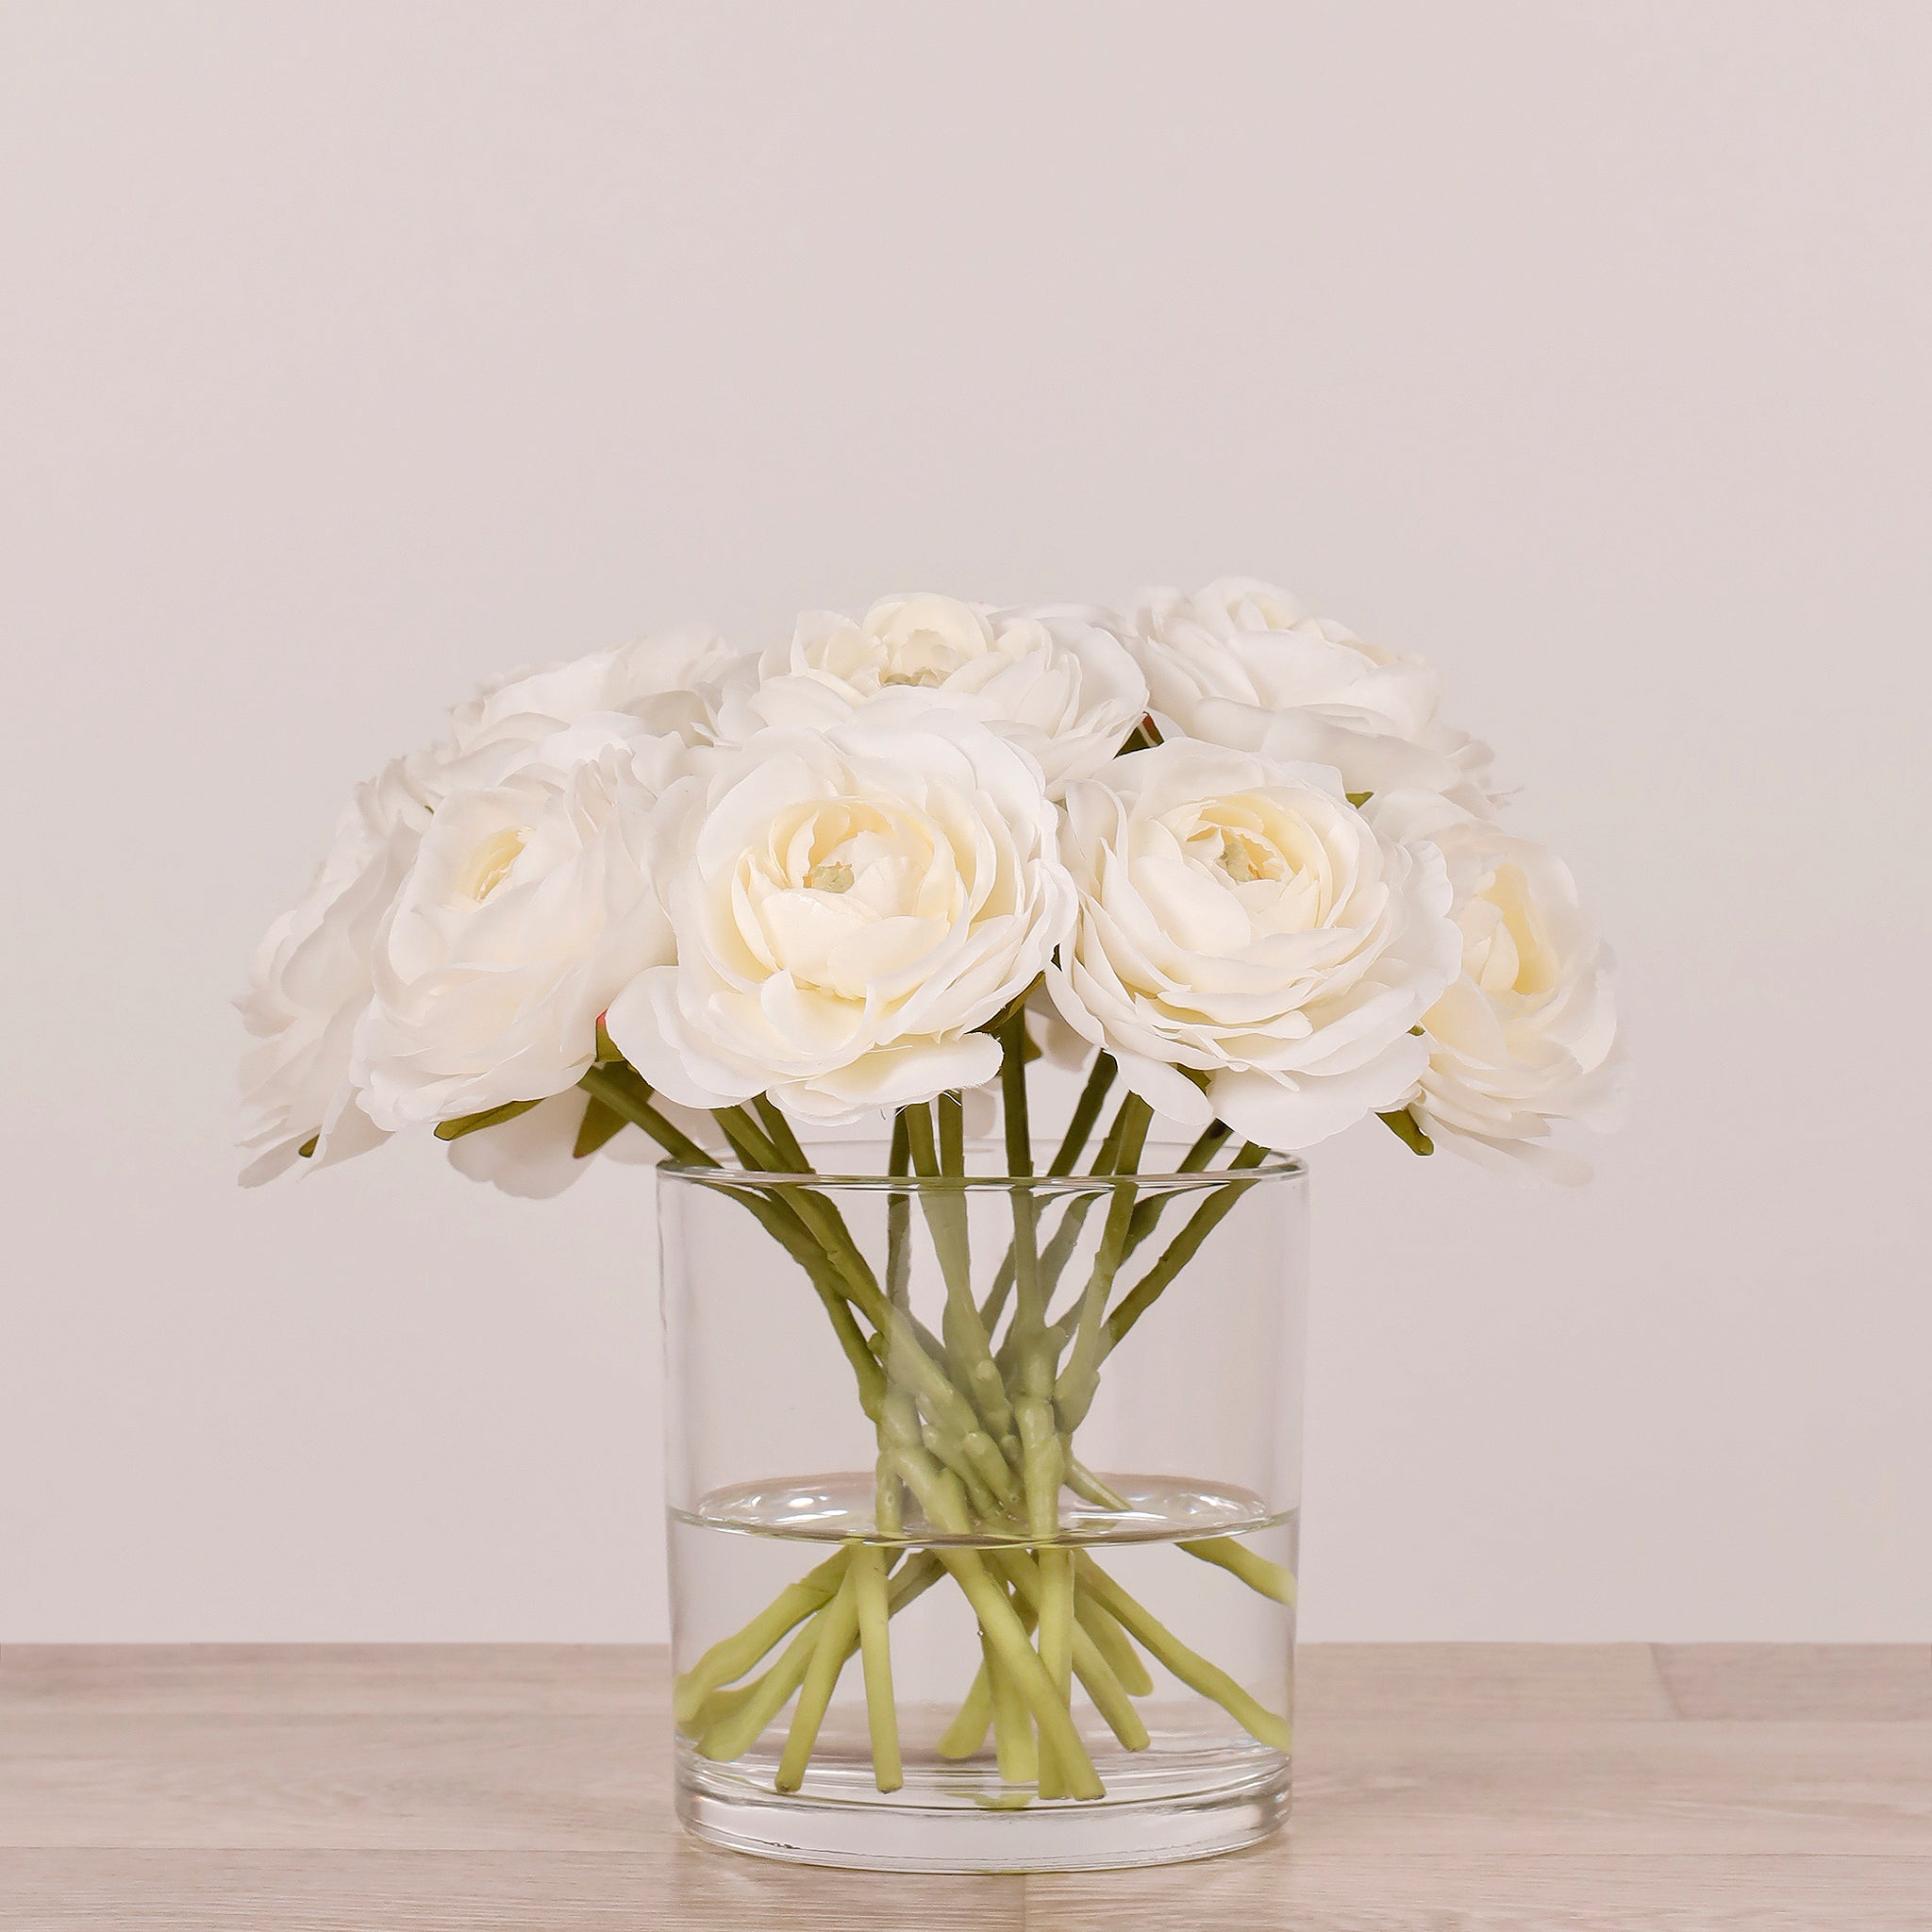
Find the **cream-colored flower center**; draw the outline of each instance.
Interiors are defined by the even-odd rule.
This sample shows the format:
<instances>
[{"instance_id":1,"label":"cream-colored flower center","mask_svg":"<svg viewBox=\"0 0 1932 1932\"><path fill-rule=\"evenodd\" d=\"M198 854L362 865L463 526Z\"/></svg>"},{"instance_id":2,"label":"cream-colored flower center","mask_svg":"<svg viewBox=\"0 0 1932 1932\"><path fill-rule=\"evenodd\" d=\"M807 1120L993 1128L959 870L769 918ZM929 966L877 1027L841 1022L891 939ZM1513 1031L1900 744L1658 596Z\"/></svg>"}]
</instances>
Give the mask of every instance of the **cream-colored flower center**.
<instances>
[{"instance_id":1,"label":"cream-colored flower center","mask_svg":"<svg viewBox=\"0 0 1932 1932\"><path fill-rule=\"evenodd\" d=\"M1465 908L1459 921L1464 935L1464 970L1487 994L1513 993L1531 996L1547 991L1558 981L1561 961L1547 934L1527 878L1518 866L1505 861L1495 868Z\"/></svg>"},{"instance_id":2,"label":"cream-colored flower center","mask_svg":"<svg viewBox=\"0 0 1932 1932\"><path fill-rule=\"evenodd\" d=\"M503 827L474 848L455 875L455 891L478 905L488 900L508 875L525 844L526 834L522 827Z\"/></svg>"},{"instance_id":3,"label":"cream-colored flower center","mask_svg":"<svg viewBox=\"0 0 1932 1932\"><path fill-rule=\"evenodd\" d=\"M989 622L968 604L937 595L923 595L874 608L860 624L835 625L814 639L806 649L805 663L812 672L840 681L862 695L889 687L976 691L1015 658L1040 647L1044 634L1034 636L1037 626L1015 625L996 639Z\"/></svg>"},{"instance_id":4,"label":"cream-colored flower center","mask_svg":"<svg viewBox=\"0 0 1932 1932\"><path fill-rule=\"evenodd\" d=\"M736 933L758 971L787 974L800 987L841 1000L861 1001L882 981L932 952L972 909L952 841L941 824L916 808L851 799L803 802L774 821L765 846L745 851L735 868L730 902Z\"/></svg>"},{"instance_id":5,"label":"cream-colored flower center","mask_svg":"<svg viewBox=\"0 0 1932 1932\"><path fill-rule=\"evenodd\" d=\"M1236 884L1246 884L1260 879L1280 880L1286 876L1286 864L1280 852L1261 839L1235 828L1223 826L1219 828L1221 846L1217 861Z\"/></svg>"},{"instance_id":6,"label":"cream-colored flower center","mask_svg":"<svg viewBox=\"0 0 1932 1932\"><path fill-rule=\"evenodd\" d=\"M1146 839L1137 840L1136 883L1169 932L1199 951L1233 954L1267 935L1311 930L1326 923L1338 891L1335 863L1320 837L1301 816L1266 794L1241 794L1194 803L1165 814Z\"/></svg>"}]
</instances>

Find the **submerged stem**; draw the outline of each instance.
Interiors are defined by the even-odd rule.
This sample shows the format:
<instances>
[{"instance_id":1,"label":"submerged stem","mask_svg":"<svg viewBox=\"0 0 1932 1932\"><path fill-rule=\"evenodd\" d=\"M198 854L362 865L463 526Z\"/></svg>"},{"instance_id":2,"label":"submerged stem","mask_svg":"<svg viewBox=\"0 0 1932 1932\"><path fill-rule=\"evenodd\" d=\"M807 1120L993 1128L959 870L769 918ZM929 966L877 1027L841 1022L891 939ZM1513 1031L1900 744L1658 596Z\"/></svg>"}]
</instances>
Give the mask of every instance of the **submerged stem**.
<instances>
[{"instance_id":1,"label":"submerged stem","mask_svg":"<svg viewBox=\"0 0 1932 1932\"><path fill-rule=\"evenodd\" d=\"M974 1757L983 1746L993 1718L991 1679L983 1639L981 1661L960 1707L935 1747L940 1757L954 1760Z\"/></svg>"},{"instance_id":2,"label":"submerged stem","mask_svg":"<svg viewBox=\"0 0 1932 1932\"><path fill-rule=\"evenodd\" d=\"M742 1675L799 1623L824 1606L836 1591L848 1565L849 1553L843 1548L781 1591L772 1603L737 1632L710 1646L691 1668L677 1678L674 1697L675 1716L681 1724L692 1722L707 1694Z\"/></svg>"},{"instance_id":3,"label":"submerged stem","mask_svg":"<svg viewBox=\"0 0 1932 1932\"><path fill-rule=\"evenodd\" d=\"M1263 1557L1230 1536L1181 1541L1177 1546L1191 1557L1225 1569L1256 1591L1288 1607L1294 1606L1296 1593L1294 1576L1285 1566Z\"/></svg>"},{"instance_id":4,"label":"submerged stem","mask_svg":"<svg viewBox=\"0 0 1932 1932\"><path fill-rule=\"evenodd\" d=\"M996 1666L1010 1674L1024 1697L1042 1739L1056 1754L1070 1795L1088 1799L1105 1796L1105 1790L1073 1720L1070 1707L1059 1697L1006 1591L992 1577L978 1551L947 1547L935 1552L965 1593L991 1645Z\"/></svg>"},{"instance_id":5,"label":"submerged stem","mask_svg":"<svg viewBox=\"0 0 1932 1932\"><path fill-rule=\"evenodd\" d=\"M852 1549L851 1569L854 1579L856 1618L860 1648L875 1786L882 1791L898 1790L904 1783L889 1640L888 1573L886 1555L876 1544L858 1544Z\"/></svg>"},{"instance_id":6,"label":"submerged stem","mask_svg":"<svg viewBox=\"0 0 1932 1932\"><path fill-rule=\"evenodd\" d=\"M1074 1575L1073 1552L1063 1549L1030 1554L1017 1550L999 1553L995 1560L1012 1580L1023 1608L1033 1607L1040 1617L1041 1657L1060 1683L1054 1660L1049 1659L1048 1620L1054 1613L1049 1601L1048 1557L1066 1558L1067 1596L1074 1617L1067 1631L1069 1664L1123 1745L1129 1750L1146 1749L1149 1736L1128 1694L1147 1694L1153 1682L1120 1625L1091 1596L1078 1591ZM1065 1698L1071 1686L1062 1682L1061 1694Z\"/></svg>"},{"instance_id":7,"label":"submerged stem","mask_svg":"<svg viewBox=\"0 0 1932 1932\"><path fill-rule=\"evenodd\" d=\"M999 1775L1006 1783L1027 1784L1036 1781L1039 1772L1038 1748L1023 1691L990 1638L982 1633L982 1667L988 1674L990 1689L990 1711Z\"/></svg>"},{"instance_id":8,"label":"submerged stem","mask_svg":"<svg viewBox=\"0 0 1932 1932\"><path fill-rule=\"evenodd\" d=\"M1079 1580L1124 1628L1183 1683L1220 1705L1257 1740L1286 1754L1291 1747L1288 1721L1265 1708L1224 1671L1186 1646L1084 1552L1078 1557Z\"/></svg>"},{"instance_id":9,"label":"submerged stem","mask_svg":"<svg viewBox=\"0 0 1932 1932\"><path fill-rule=\"evenodd\" d=\"M798 1790L833 1691L858 1633L857 1566L849 1564L836 1594L817 1619L815 1643L801 1687L774 1784L780 1792Z\"/></svg>"}]
</instances>

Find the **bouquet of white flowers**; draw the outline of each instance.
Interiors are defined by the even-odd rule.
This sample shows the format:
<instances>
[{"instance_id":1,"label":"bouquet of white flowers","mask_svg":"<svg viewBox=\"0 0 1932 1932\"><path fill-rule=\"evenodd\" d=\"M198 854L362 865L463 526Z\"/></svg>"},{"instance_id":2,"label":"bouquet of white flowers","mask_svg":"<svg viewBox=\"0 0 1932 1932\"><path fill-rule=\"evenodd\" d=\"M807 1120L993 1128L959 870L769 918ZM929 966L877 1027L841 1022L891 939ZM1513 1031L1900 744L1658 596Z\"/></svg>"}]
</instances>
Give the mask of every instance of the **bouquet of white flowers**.
<instances>
[{"instance_id":1,"label":"bouquet of white flowers","mask_svg":"<svg viewBox=\"0 0 1932 1932\"><path fill-rule=\"evenodd\" d=\"M893 1175L961 1175L964 1108L1002 1116L1009 1173L1031 1173L1028 1072L1041 1056L1086 1074L1054 1172L1133 1176L1157 1116L1197 1137L1181 1171L1241 1175L1374 1114L1408 1144L1574 1181L1588 1172L1552 1129L1606 1118L1621 1082L1607 958L1559 860L1502 824L1488 748L1441 721L1433 671L1366 642L1263 583L1228 578L1194 594L1149 591L1129 608L996 609L930 594L884 599L859 620L814 611L770 649L741 654L709 634L671 635L508 678L456 710L441 743L401 758L357 791L309 891L265 936L246 995L249 1180L341 1160L404 1128L433 1128L463 1171L525 1194L554 1193L597 1156L674 1159L768 1176L811 1172L798 1131L878 1123ZM708 1757L730 1757L804 1684L778 1783L796 1786L829 1685L774 1665L756 1693L732 1689L801 1621L834 1666L944 1569L968 1595L985 1640L984 1706L1011 1690L1038 1732L1041 1793L1091 1798L1100 1786L1067 1713L1069 1659L1093 1667L1114 1731L1131 1746L1138 1641L1268 1740L1282 1722L1176 1643L1094 1564L1056 1548L1062 1490L1106 1506L1111 1494L1074 1450L1104 1355L1200 1247L1192 1222L1125 1299L1109 1302L1116 1274L1153 1222L1124 1207L1071 1310L1052 1320L1052 1247L1018 1205L1001 1282L982 1307L964 1287L963 1236L931 1213L950 1291L941 1334L911 1317L826 1200L745 1185L737 1193L823 1299L880 1438L879 1529L892 1546L958 1542L891 1573L871 1547L844 1548L685 1674L678 1716ZM1277 1597L1288 1580L1231 1542L1183 1545ZM880 1787L898 1774L891 1708L872 1711ZM964 1541L1007 1535L1020 1554L989 1567Z\"/></svg>"}]
</instances>

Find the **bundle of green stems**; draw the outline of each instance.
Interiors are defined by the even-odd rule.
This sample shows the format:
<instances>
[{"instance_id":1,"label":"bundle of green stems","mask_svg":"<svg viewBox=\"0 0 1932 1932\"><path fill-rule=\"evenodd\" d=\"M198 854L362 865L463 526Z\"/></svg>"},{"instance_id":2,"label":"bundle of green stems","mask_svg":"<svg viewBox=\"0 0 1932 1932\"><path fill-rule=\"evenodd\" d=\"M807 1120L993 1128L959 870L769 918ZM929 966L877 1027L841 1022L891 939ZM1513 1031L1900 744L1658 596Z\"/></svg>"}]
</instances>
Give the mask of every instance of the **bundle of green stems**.
<instances>
[{"instance_id":1,"label":"bundle of green stems","mask_svg":"<svg viewBox=\"0 0 1932 1932\"><path fill-rule=\"evenodd\" d=\"M1010 1186L1012 1237L984 1300L975 1295L970 1267L962 1098L955 1092L896 1113L889 1173L919 1183L889 1197L883 1280L826 1193L795 1183L814 1172L784 1114L766 1098L714 1113L737 1167L725 1167L665 1116L641 1077L612 1050L582 1078L591 1098L577 1149L586 1154L632 1122L679 1161L749 1178L722 1184L796 1261L822 1301L876 1435L875 1538L847 1541L678 1677L675 1715L701 1756L723 1762L741 1757L795 1698L774 1784L782 1791L800 1787L838 1680L855 1653L861 1660L874 1772L881 1791L904 1782L889 1639L891 1619L946 1576L971 1605L981 1637L979 1670L937 1749L948 1759L974 1756L991 1733L1001 1779L1049 1798L1099 1799L1105 1790L1073 1715L1075 1678L1124 1749L1145 1749L1150 1737L1132 1699L1154 1690L1143 1652L1271 1747L1288 1750L1288 1724L1173 1634L1061 1528L1062 1491L1106 1512L1129 1507L1074 1454L1074 1435L1094 1399L1104 1362L1236 1204L1269 1150L1248 1142L1215 1169L1232 1136L1215 1122L1179 1162L1180 1174L1226 1173L1223 1185L1148 1193L1136 1183L1153 1112L1132 1092L1122 1097L1085 1174L1119 1186L1075 1191L1058 1205L1052 1190ZM1001 1082L1008 1175L1022 1183L1032 1174L1024 1011L1018 1005L992 1027L1003 1046ZM1228 1535L1181 1541L1177 1547L1282 1604L1292 1602L1292 1576ZM1047 1175L1074 1175L1106 1107L1118 1069L1104 1052L1096 1059ZM944 1285L943 1315L937 1335L912 1310L908 1294L916 1197ZM1116 1280L1178 1196L1196 1205L1130 1290L1115 1294ZM1059 1313L1053 1302L1092 1208L1107 1207L1087 1278ZM791 1177L784 1187L757 1185L758 1174ZM1050 1233L1041 1219L1056 1204L1063 1210Z\"/></svg>"}]
</instances>

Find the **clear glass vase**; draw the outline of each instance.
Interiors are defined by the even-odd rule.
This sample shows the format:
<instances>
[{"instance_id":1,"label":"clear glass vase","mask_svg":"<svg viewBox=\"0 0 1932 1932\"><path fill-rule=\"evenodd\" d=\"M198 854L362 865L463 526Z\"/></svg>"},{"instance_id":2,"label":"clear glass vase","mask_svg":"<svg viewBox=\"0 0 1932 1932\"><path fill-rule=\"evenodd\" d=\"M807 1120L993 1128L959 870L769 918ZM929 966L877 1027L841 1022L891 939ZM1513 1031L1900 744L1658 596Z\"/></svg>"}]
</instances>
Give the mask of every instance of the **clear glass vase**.
<instances>
[{"instance_id":1,"label":"clear glass vase","mask_svg":"<svg viewBox=\"0 0 1932 1932\"><path fill-rule=\"evenodd\" d=\"M1072 1869L1162 1862L1224 1852L1274 1830L1288 1810L1306 1257L1306 1169L1251 1149L1252 1166L1104 1178L1004 1176L997 1150L969 1149L964 1177L886 1177L884 1149L816 1149L821 1174L785 1176L667 1163L659 1170L679 1815L699 1837L753 1853L821 1864L937 1872ZM1148 1148L1142 1167L1180 1166L1177 1151Z\"/></svg>"}]
</instances>

